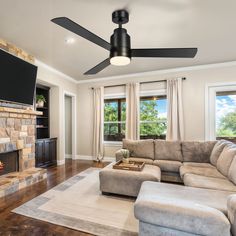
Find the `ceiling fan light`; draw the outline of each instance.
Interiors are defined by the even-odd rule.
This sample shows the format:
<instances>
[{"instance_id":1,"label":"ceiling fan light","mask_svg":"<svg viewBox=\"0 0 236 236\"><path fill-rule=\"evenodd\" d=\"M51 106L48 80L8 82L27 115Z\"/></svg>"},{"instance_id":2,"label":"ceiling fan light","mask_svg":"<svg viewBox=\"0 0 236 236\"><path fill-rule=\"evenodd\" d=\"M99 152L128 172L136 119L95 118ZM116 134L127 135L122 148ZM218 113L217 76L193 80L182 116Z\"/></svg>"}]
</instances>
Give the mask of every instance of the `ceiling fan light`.
<instances>
[{"instance_id":1,"label":"ceiling fan light","mask_svg":"<svg viewBox=\"0 0 236 236\"><path fill-rule=\"evenodd\" d=\"M111 58L110 57L110 62L112 65L119 66L124 66L129 64L131 60L130 59L129 57L123 56L115 56Z\"/></svg>"}]
</instances>

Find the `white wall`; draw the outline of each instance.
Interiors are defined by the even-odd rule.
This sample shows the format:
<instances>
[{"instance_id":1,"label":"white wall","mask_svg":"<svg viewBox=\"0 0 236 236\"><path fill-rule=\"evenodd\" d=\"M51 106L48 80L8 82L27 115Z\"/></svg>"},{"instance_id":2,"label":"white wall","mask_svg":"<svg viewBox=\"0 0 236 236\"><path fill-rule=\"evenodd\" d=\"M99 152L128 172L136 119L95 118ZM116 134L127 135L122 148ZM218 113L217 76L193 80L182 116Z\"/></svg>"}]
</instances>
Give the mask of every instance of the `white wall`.
<instances>
[{"instance_id":1,"label":"white wall","mask_svg":"<svg viewBox=\"0 0 236 236\"><path fill-rule=\"evenodd\" d=\"M236 80L236 63L222 63L213 65L197 66L189 68L175 69L168 70L131 76L104 79L103 81L95 80L91 80L91 82L78 84L77 94L78 108L78 123L77 127L78 141L77 154L84 156L92 156L92 118L93 114L92 107L92 92L91 87L125 83L157 80L179 77L185 77L188 79L183 82L183 101L184 113L185 135L185 140L204 140L205 134L205 125L204 123L205 115L204 111L205 107L205 86L209 83L215 83L222 82L220 83L235 82ZM114 156L115 151L121 147L115 146L105 146L105 156L111 157Z\"/></svg>"},{"instance_id":2,"label":"white wall","mask_svg":"<svg viewBox=\"0 0 236 236\"><path fill-rule=\"evenodd\" d=\"M58 164L63 164L65 157L65 134L64 136L65 131L64 127L65 125L63 113L64 109L64 92L66 91L72 93L77 93L76 85L76 81L64 74L52 68L41 62L36 60L36 64L38 67L37 79L37 83L39 83L50 87L50 134L51 138L56 137L58 138L57 145L57 154Z\"/></svg>"}]
</instances>

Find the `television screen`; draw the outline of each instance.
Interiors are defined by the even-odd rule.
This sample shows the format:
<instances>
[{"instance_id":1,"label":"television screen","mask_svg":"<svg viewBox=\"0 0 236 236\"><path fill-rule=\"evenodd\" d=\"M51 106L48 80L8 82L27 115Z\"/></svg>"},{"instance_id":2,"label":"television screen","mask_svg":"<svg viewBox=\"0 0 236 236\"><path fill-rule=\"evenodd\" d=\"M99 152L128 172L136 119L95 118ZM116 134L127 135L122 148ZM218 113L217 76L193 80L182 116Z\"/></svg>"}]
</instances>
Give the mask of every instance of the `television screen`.
<instances>
[{"instance_id":1,"label":"television screen","mask_svg":"<svg viewBox=\"0 0 236 236\"><path fill-rule=\"evenodd\" d=\"M37 68L36 66L25 61L2 50L0 50L0 100L13 102L22 104L33 105L35 87L37 72Z\"/></svg>"}]
</instances>

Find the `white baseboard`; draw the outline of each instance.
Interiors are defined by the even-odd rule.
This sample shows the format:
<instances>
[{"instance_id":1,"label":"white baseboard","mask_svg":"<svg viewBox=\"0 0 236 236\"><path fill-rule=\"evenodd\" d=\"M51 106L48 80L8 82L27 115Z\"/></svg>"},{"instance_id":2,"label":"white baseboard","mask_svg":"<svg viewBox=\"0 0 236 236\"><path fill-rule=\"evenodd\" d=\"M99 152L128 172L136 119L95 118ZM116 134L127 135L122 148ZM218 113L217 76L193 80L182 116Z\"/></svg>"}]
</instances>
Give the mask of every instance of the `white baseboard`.
<instances>
[{"instance_id":1,"label":"white baseboard","mask_svg":"<svg viewBox=\"0 0 236 236\"><path fill-rule=\"evenodd\" d=\"M65 160L57 160L57 165L64 165L65 164Z\"/></svg>"},{"instance_id":2,"label":"white baseboard","mask_svg":"<svg viewBox=\"0 0 236 236\"><path fill-rule=\"evenodd\" d=\"M87 160L92 161L93 159L94 161L93 156L85 155L74 155L76 156L68 155L66 153L65 158L65 159L80 160ZM115 157L104 157L102 161L105 162L113 162L115 161ZM57 160L57 165L63 165L65 164L65 160Z\"/></svg>"},{"instance_id":3,"label":"white baseboard","mask_svg":"<svg viewBox=\"0 0 236 236\"><path fill-rule=\"evenodd\" d=\"M88 155L76 155L74 159L77 160L93 160L93 157Z\"/></svg>"},{"instance_id":4,"label":"white baseboard","mask_svg":"<svg viewBox=\"0 0 236 236\"><path fill-rule=\"evenodd\" d=\"M114 157L103 157L105 158L101 161L112 162L113 162L117 159Z\"/></svg>"},{"instance_id":5,"label":"white baseboard","mask_svg":"<svg viewBox=\"0 0 236 236\"><path fill-rule=\"evenodd\" d=\"M71 159L72 158L72 154L65 154L65 158L68 159L66 158Z\"/></svg>"},{"instance_id":6,"label":"white baseboard","mask_svg":"<svg viewBox=\"0 0 236 236\"><path fill-rule=\"evenodd\" d=\"M80 160L94 160L93 157L94 156L84 155L76 155L75 159ZM112 162L115 161L115 157L104 157L102 161Z\"/></svg>"}]
</instances>

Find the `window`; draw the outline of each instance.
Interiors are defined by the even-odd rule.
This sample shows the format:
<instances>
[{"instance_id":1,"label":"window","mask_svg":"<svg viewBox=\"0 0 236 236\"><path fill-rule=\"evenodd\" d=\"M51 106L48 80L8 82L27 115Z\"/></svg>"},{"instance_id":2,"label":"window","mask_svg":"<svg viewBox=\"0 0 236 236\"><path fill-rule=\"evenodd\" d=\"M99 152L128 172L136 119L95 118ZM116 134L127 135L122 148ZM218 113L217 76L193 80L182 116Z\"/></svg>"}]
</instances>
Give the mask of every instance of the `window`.
<instances>
[{"instance_id":1,"label":"window","mask_svg":"<svg viewBox=\"0 0 236 236\"><path fill-rule=\"evenodd\" d=\"M125 98L121 98L123 99L105 99L104 102L104 141L122 141L123 138L125 138L125 131L126 111L126 102Z\"/></svg>"},{"instance_id":2,"label":"window","mask_svg":"<svg viewBox=\"0 0 236 236\"><path fill-rule=\"evenodd\" d=\"M216 132L216 138L219 139L223 138L226 139L232 139L236 141L236 91L226 91L222 92L216 92L216 114L215 118Z\"/></svg>"},{"instance_id":3,"label":"window","mask_svg":"<svg viewBox=\"0 0 236 236\"><path fill-rule=\"evenodd\" d=\"M147 97L141 97L140 100L140 139L165 139L166 135L167 123L167 101L166 96L149 96Z\"/></svg>"}]
</instances>

